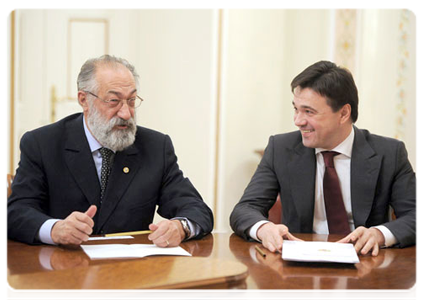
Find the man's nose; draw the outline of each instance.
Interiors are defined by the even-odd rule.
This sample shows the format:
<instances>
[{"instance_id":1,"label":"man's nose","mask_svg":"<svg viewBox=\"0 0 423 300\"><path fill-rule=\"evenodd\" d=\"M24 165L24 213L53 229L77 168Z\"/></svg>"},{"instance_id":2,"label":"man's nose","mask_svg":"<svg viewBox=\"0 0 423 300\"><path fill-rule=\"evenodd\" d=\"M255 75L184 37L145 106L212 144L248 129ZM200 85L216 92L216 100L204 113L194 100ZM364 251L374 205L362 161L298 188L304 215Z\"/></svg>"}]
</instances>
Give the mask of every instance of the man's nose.
<instances>
[{"instance_id":1,"label":"man's nose","mask_svg":"<svg viewBox=\"0 0 423 300\"><path fill-rule=\"evenodd\" d=\"M129 120L132 116L132 112L131 109L126 102L127 101L124 101L121 107L118 112L118 116L123 119L125 120Z\"/></svg>"},{"instance_id":2,"label":"man's nose","mask_svg":"<svg viewBox=\"0 0 423 300\"><path fill-rule=\"evenodd\" d=\"M306 119L305 119L303 114L301 113L296 113L294 116L294 122L295 126L300 127L305 126L307 123Z\"/></svg>"}]
</instances>

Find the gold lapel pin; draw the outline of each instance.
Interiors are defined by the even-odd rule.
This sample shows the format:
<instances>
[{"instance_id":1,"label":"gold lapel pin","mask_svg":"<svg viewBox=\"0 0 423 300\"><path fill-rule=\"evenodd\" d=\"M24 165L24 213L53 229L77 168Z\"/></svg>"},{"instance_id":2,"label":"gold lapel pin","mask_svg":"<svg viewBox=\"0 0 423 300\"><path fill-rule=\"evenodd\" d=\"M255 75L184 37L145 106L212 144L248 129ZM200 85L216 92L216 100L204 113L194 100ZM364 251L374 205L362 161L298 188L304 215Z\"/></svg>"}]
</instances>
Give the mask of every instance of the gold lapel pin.
<instances>
[{"instance_id":1,"label":"gold lapel pin","mask_svg":"<svg viewBox=\"0 0 423 300\"><path fill-rule=\"evenodd\" d=\"M128 167L124 167L123 170L124 173L129 173L129 168Z\"/></svg>"}]
</instances>

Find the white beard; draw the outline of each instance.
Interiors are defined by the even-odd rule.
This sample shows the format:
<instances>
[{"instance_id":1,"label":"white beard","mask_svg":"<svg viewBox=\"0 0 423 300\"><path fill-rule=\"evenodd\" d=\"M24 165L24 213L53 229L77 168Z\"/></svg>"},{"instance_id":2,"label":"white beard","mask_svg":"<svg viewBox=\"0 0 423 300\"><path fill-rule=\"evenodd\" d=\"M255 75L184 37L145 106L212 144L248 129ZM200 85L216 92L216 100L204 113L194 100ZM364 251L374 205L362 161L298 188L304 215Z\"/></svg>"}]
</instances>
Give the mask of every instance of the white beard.
<instances>
[{"instance_id":1,"label":"white beard","mask_svg":"<svg viewBox=\"0 0 423 300\"><path fill-rule=\"evenodd\" d=\"M135 112L134 117L127 120L122 119L118 117L114 117L108 121L103 117L95 107L95 106L90 103L90 113L87 117L87 122L92 134L102 146L114 151L121 151L133 144L135 140L136 131L137 129L135 119ZM114 127L120 125L124 125L128 127L125 129L113 129Z\"/></svg>"}]
</instances>

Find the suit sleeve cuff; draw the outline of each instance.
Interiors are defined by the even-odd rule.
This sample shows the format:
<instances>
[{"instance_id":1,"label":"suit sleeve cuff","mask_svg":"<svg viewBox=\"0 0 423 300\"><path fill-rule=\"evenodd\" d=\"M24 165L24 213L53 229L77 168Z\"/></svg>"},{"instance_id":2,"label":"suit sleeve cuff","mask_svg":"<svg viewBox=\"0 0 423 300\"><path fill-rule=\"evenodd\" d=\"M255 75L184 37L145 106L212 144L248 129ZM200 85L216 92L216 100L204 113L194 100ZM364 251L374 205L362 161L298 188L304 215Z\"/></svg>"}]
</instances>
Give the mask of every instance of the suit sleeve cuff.
<instances>
[{"instance_id":1,"label":"suit sleeve cuff","mask_svg":"<svg viewBox=\"0 0 423 300\"><path fill-rule=\"evenodd\" d=\"M248 234L250 237L251 238L259 242L261 242L261 241L257 236L257 232L260 227L264 224L270 222L267 220L263 220L254 224L250 229Z\"/></svg>"},{"instance_id":2,"label":"suit sleeve cuff","mask_svg":"<svg viewBox=\"0 0 423 300\"><path fill-rule=\"evenodd\" d=\"M176 217L171 219L171 220L175 220L182 219L186 220L191 233L190 236L185 238L185 240L187 240L195 237L199 235L201 231L201 227L197 224L184 217Z\"/></svg>"},{"instance_id":3,"label":"suit sleeve cuff","mask_svg":"<svg viewBox=\"0 0 423 300\"><path fill-rule=\"evenodd\" d=\"M188 219L186 219L191 232L190 236L187 239L187 240L197 236L200 234L200 226L194 222L193 222Z\"/></svg>"},{"instance_id":4,"label":"suit sleeve cuff","mask_svg":"<svg viewBox=\"0 0 423 300\"><path fill-rule=\"evenodd\" d=\"M39 233L39 240L43 243L45 244L56 245L56 243L54 243L51 237L51 232L52 228L56 222L60 220L61 219L50 219L46 221L45 221L40 228Z\"/></svg>"},{"instance_id":5,"label":"suit sleeve cuff","mask_svg":"<svg viewBox=\"0 0 423 300\"><path fill-rule=\"evenodd\" d=\"M384 247L390 247L394 245L398 242L396 238L388 228L382 225L381 225L373 227L375 228L382 232L383 235L385 239L385 243Z\"/></svg>"}]
</instances>

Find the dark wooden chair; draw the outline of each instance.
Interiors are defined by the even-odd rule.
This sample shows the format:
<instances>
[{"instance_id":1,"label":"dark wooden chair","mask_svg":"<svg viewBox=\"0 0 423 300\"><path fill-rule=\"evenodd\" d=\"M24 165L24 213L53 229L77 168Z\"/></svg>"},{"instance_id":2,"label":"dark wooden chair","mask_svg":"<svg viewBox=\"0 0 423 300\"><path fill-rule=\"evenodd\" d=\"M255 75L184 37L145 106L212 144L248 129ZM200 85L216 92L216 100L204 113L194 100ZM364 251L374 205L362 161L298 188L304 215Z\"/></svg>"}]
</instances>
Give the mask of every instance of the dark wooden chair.
<instances>
[{"instance_id":1,"label":"dark wooden chair","mask_svg":"<svg viewBox=\"0 0 423 300\"><path fill-rule=\"evenodd\" d=\"M11 187L14 177L15 176L11 174L7 174L7 198L9 197L12 191Z\"/></svg>"},{"instance_id":2,"label":"dark wooden chair","mask_svg":"<svg viewBox=\"0 0 423 300\"><path fill-rule=\"evenodd\" d=\"M269 215L268 220L276 224L281 224L282 222L282 207L279 193L276 201L269 211ZM265 150L261 149L260 149L253 151L261 157L263 156Z\"/></svg>"},{"instance_id":3,"label":"dark wooden chair","mask_svg":"<svg viewBox=\"0 0 423 300\"><path fill-rule=\"evenodd\" d=\"M281 224L282 222L282 207L281 202L279 194L276 201L269 211L269 218L268 216L269 221L270 221L276 224Z\"/></svg>"}]
</instances>

